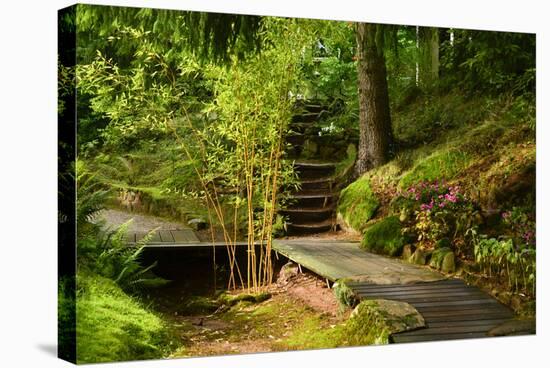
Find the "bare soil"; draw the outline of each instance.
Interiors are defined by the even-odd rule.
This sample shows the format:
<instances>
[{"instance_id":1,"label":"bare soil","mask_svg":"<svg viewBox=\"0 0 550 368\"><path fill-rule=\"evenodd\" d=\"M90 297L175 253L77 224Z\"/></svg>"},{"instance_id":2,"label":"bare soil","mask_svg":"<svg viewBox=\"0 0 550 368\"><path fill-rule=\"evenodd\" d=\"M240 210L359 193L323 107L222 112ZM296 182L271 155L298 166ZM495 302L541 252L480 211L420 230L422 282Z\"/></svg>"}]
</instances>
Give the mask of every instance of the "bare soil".
<instances>
[{"instance_id":1,"label":"bare soil","mask_svg":"<svg viewBox=\"0 0 550 368\"><path fill-rule=\"evenodd\" d=\"M301 328L306 318L319 318L325 329L343 321L347 314L341 313L332 292L323 281L309 273L298 273L283 285L274 283L267 291L273 294L271 298L261 303L237 305L228 309L221 308L211 314L183 315L168 308L158 309L173 325L182 348L173 353L172 357L187 357L267 352L288 350L284 343L285 339L292 335ZM244 291L235 291L236 295Z\"/></svg>"}]
</instances>

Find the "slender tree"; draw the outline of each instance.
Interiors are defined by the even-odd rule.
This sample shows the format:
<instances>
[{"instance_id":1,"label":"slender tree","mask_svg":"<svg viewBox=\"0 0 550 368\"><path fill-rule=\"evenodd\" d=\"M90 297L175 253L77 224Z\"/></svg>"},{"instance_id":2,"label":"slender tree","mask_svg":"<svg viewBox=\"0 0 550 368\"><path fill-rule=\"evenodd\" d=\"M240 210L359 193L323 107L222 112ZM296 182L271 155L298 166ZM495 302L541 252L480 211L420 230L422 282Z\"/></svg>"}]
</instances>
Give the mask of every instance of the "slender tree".
<instances>
[{"instance_id":1,"label":"slender tree","mask_svg":"<svg viewBox=\"0 0 550 368\"><path fill-rule=\"evenodd\" d=\"M393 140L391 124L386 67L384 52L384 25L356 23L356 36L358 56L357 70L358 74L359 118L359 140L358 155L356 165L356 174L360 175L372 168L382 165L387 161Z\"/></svg>"},{"instance_id":2,"label":"slender tree","mask_svg":"<svg viewBox=\"0 0 550 368\"><path fill-rule=\"evenodd\" d=\"M418 27L417 38L418 36L418 67L419 77L418 75L419 84L423 87L428 87L432 85L436 82L439 76L439 48L440 44L439 39L439 29L434 27Z\"/></svg>"}]
</instances>

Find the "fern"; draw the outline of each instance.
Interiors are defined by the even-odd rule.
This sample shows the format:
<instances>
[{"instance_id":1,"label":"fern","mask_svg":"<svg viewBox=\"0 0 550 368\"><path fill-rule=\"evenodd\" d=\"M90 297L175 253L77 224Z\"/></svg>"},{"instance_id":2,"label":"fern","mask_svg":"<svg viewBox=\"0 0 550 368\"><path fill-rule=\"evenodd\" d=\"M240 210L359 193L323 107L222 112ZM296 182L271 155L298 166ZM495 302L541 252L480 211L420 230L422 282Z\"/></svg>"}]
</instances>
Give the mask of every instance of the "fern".
<instances>
[{"instance_id":1,"label":"fern","mask_svg":"<svg viewBox=\"0 0 550 368\"><path fill-rule=\"evenodd\" d=\"M157 229L151 231L142 239L137 243L135 248L131 247L126 244L126 235L130 220L111 233L106 235L107 240L103 242L102 250L98 255L94 267L96 273L113 280L123 289L130 292L135 292L142 288L160 286L166 284L168 281L157 276L151 270L158 264L155 262L147 266L143 266L140 261L145 247Z\"/></svg>"}]
</instances>

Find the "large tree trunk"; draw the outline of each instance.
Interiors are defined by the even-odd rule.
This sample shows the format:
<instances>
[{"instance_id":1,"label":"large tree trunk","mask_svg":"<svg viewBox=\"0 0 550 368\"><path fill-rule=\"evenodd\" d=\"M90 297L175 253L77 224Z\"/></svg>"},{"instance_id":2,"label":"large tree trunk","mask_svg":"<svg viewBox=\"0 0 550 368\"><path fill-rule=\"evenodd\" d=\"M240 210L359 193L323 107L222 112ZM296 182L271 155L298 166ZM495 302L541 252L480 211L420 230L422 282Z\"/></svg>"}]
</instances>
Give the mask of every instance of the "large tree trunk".
<instances>
[{"instance_id":1,"label":"large tree trunk","mask_svg":"<svg viewBox=\"0 0 550 368\"><path fill-rule=\"evenodd\" d=\"M357 23L356 28L356 36L358 55L357 69L358 73L359 117L359 132L360 130L358 153L356 165L356 174L360 175L372 168L382 165L387 161L391 144L393 139L392 134L385 60L382 43L383 37L381 25Z\"/></svg>"},{"instance_id":2,"label":"large tree trunk","mask_svg":"<svg viewBox=\"0 0 550 368\"><path fill-rule=\"evenodd\" d=\"M438 28L430 27L418 27L418 43L417 41L419 56L419 82L422 87L430 87L435 82L436 82L439 76L439 32Z\"/></svg>"}]
</instances>

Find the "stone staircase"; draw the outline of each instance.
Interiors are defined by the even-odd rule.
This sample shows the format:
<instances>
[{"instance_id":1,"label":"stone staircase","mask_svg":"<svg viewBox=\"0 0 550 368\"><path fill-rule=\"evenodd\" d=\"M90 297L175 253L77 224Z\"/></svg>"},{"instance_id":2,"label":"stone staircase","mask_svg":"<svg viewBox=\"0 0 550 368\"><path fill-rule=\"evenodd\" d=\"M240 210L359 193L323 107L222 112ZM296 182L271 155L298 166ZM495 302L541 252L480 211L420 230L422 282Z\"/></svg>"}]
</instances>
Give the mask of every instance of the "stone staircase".
<instances>
[{"instance_id":1,"label":"stone staircase","mask_svg":"<svg viewBox=\"0 0 550 368\"><path fill-rule=\"evenodd\" d=\"M319 135L319 127L315 124L323 113L327 113L321 104L304 103L300 113L295 115L290 126L291 133L286 137L289 144L288 156L295 160L295 169L298 173L300 181L300 189L292 195L292 204L280 212L287 218L286 229L288 235L300 235L311 234L335 230L336 226L335 217L335 212L338 194L335 190L335 173L336 163L315 157L319 145L324 143Z\"/></svg>"}]
</instances>

